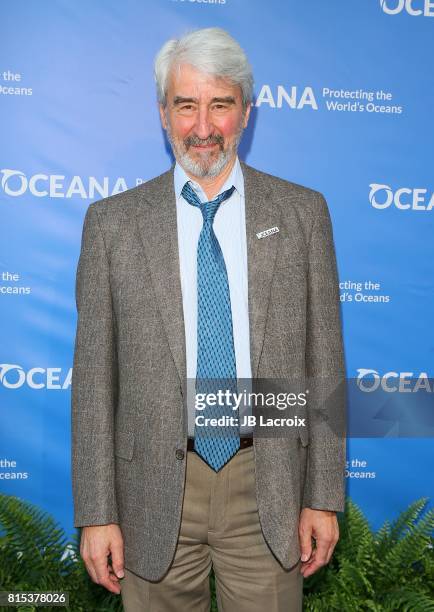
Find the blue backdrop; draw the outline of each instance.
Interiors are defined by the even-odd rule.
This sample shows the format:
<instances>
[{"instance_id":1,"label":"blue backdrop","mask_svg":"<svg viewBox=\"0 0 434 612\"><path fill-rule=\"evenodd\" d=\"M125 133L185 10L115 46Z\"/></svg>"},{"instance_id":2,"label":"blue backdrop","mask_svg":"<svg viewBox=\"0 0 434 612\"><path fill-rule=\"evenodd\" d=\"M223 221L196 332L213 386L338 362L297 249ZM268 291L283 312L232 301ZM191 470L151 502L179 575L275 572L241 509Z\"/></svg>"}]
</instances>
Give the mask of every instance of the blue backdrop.
<instances>
[{"instance_id":1,"label":"blue backdrop","mask_svg":"<svg viewBox=\"0 0 434 612\"><path fill-rule=\"evenodd\" d=\"M1 353L0 362L0 491L30 500L53 514L69 532L73 531L70 474L70 382L76 319L74 287L83 218L89 202L136 185L168 169L171 160L159 121L152 70L154 56L164 41L198 27L221 26L237 38L249 57L255 73L255 105L252 120L241 146L241 157L257 168L321 191L326 196L332 216L341 285L342 312L348 377L364 378L367 371L380 381L392 373L412 378L433 375L432 313L434 308L433 287L433 105L432 52L434 4L428 0L311 0L307 2L270 0L91 0L30 2L11 0L2 2L0 72L1 143L0 154L0 209L2 233L0 260ZM374 528L406 507L415 498L433 495L431 438L404 439L390 438L350 439L348 449L347 493L362 507Z\"/></svg>"}]
</instances>

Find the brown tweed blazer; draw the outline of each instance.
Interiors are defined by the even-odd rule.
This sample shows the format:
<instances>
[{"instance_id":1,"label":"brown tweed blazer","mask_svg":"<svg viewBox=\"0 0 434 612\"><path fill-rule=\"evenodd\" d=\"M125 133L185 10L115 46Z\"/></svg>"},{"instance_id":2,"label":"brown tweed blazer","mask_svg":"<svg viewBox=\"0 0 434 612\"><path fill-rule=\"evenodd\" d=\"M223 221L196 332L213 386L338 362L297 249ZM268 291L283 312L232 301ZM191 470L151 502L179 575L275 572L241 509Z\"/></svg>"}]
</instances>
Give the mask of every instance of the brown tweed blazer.
<instances>
[{"instance_id":1,"label":"brown tweed blazer","mask_svg":"<svg viewBox=\"0 0 434 612\"><path fill-rule=\"evenodd\" d=\"M85 217L76 280L77 325L72 382L72 474L75 527L119 523L124 537L126 567L148 580L159 580L169 567L177 542L184 492L187 432L185 392L186 378L185 338L177 240L176 211L172 169L144 184L90 205ZM262 173L242 163L245 185L249 311L252 376L257 378L318 377L329 379L345 377L337 270L329 211L324 197L317 191ZM285 568L299 561L298 520L301 507L340 511L344 510L345 438L316 418L317 411L306 409L309 428L301 428L298 438L255 438L256 493L261 526L269 547ZM258 240L256 233L277 226L278 232ZM345 415L344 401L334 407L339 418Z\"/></svg>"}]
</instances>

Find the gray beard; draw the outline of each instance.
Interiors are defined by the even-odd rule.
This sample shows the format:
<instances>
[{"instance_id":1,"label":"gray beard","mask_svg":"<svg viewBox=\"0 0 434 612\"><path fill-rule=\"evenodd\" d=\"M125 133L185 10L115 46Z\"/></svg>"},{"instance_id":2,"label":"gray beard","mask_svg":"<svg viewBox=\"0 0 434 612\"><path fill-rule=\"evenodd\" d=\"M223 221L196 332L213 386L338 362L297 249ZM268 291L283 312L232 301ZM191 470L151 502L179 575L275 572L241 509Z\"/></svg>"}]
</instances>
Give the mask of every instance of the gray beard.
<instances>
[{"instance_id":1,"label":"gray beard","mask_svg":"<svg viewBox=\"0 0 434 612\"><path fill-rule=\"evenodd\" d=\"M233 144L230 148L225 151L220 151L216 160L209 165L206 163L197 162L191 159L184 147L182 149L174 139L171 132L169 121L167 121L167 127L166 132L174 154L175 158L185 171L199 178L210 177L216 177L222 172L234 154L236 155L239 143L242 135L243 129L240 127Z\"/></svg>"}]
</instances>

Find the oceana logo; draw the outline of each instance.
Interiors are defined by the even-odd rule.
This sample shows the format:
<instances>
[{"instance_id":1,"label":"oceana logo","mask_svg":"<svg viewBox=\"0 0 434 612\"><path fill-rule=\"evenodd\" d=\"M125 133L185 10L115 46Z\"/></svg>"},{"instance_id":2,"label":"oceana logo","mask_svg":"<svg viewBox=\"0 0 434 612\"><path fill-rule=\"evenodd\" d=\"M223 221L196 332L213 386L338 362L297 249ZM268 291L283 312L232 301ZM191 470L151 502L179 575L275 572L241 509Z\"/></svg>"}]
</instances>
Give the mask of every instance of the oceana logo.
<instances>
[{"instance_id":1,"label":"oceana logo","mask_svg":"<svg viewBox=\"0 0 434 612\"><path fill-rule=\"evenodd\" d=\"M34 367L26 371L20 365L4 363L0 365L0 384L9 389L17 389L26 386L32 389L64 390L69 388L71 384L72 368L69 369L65 376L62 373L62 368L56 367L48 368Z\"/></svg>"},{"instance_id":2,"label":"oceana logo","mask_svg":"<svg viewBox=\"0 0 434 612\"><path fill-rule=\"evenodd\" d=\"M35 174L29 177L21 170L7 169L0 169L1 179L1 188L6 195L16 197L22 196L29 192L34 196L39 197L93 199L97 197L104 198L127 190L128 186L124 177L118 177L113 181L108 177L103 177L102 181L92 176L84 178L77 176L69 178L63 175L49 175L41 173ZM137 179L136 184L140 183L142 179Z\"/></svg>"},{"instance_id":3,"label":"oceana logo","mask_svg":"<svg viewBox=\"0 0 434 612\"><path fill-rule=\"evenodd\" d=\"M390 185L373 183L370 185L369 202L374 208L382 210L388 208L393 205L400 210L408 210L429 211L433 209L434 205L434 192L430 192L425 188L413 188L403 187L393 191Z\"/></svg>"},{"instance_id":4,"label":"oceana logo","mask_svg":"<svg viewBox=\"0 0 434 612\"><path fill-rule=\"evenodd\" d=\"M298 110L307 107L313 110L318 110L318 104L312 87L308 86L301 88L294 86L286 87L278 84L274 90L267 84L263 84L256 99L255 106L260 107L266 105L270 108L281 108L284 106Z\"/></svg>"},{"instance_id":5,"label":"oceana logo","mask_svg":"<svg viewBox=\"0 0 434 612\"><path fill-rule=\"evenodd\" d=\"M412 16L417 16L434 17L434 0L380 0L380 5L384 13L390 15L394 15L405 12Z\"/></svg>"},{"instance_id":6,"label":"oceana logo","mask_svg":"<svg viewBox=\"0 0 434 612\"><path fill-rule=\"evenodd\" d=\"M364 392L373 392L380 388L386 392L416 392L421 389L427 392L433 392L433 379L429 379L427 372L422 372L418 374L411 372L397 372L393 371L387 372L381 375L376 369L358 368L357 385L360 390Z\"/></svg>"}]
</instances>

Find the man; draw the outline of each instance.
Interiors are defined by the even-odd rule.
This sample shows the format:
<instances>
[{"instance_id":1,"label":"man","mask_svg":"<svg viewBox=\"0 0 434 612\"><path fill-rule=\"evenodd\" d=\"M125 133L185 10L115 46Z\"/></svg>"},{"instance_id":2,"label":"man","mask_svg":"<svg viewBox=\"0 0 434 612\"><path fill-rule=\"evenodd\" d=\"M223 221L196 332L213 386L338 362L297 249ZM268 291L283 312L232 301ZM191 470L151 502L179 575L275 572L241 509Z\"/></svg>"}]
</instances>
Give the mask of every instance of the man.
<instances>
[{"instance_id":1,"label":"man","mask_svg":"<svg viewBox=\"0 0 434 612\"><path fill-rule=\"evenodd\" d=\"M199 427L187 393L188 382L195 381L197 391L203 381L215 389L223 381L273 378L333 379L344 375L336 263L328 207L321 193L263 173L239 161L236 149L250 116L253 84L251 69L239 44L222 29L209 27L165 44L156 58L155 69L161 119L176 158L174 168L140 186L90 205L85 217L76 286L78 317L72 385L72 461L76 527L82 527L81 553L92 580L122 595L125 611L209 610L209 571L214 568L219 609L227 611L301 610L302 580L329 561L338 537L336 512L344 509L345 439L323 424L314 409L307 409L309 429L301 427L297 436L252 436L252 429L238 421L222 435L209 435L209 429Z\"/></svg>"}]
</instances>

